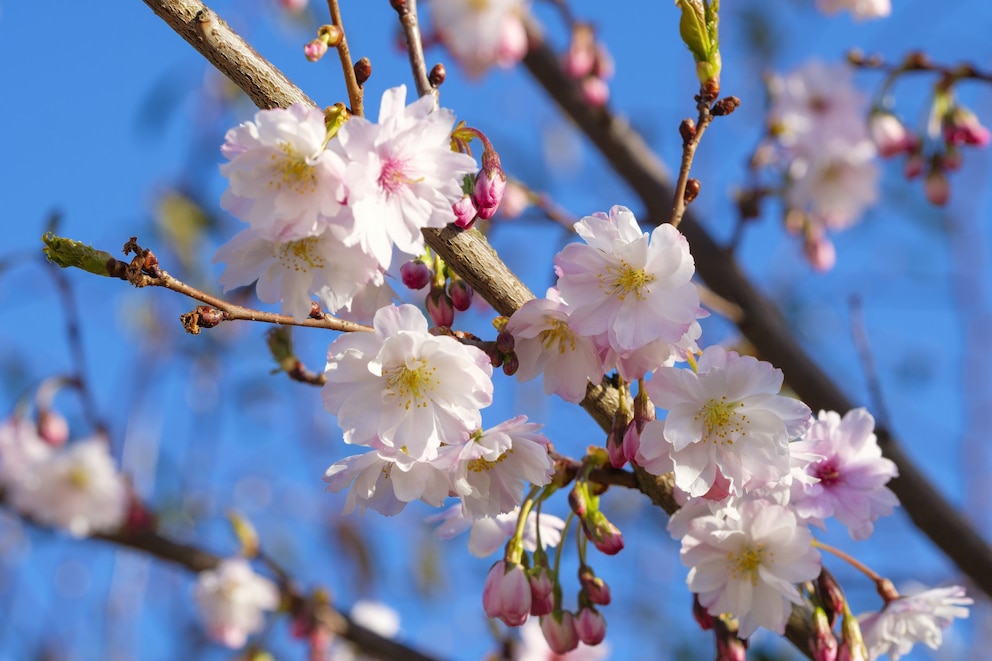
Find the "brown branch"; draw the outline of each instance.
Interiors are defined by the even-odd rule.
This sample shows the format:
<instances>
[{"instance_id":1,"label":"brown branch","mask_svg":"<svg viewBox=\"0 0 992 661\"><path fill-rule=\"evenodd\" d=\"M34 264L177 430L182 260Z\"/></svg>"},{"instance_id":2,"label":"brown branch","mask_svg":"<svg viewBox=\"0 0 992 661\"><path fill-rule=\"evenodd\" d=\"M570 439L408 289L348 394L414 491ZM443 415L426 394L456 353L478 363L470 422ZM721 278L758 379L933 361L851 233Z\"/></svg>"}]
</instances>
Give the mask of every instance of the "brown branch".
<instances>
[{"instance_id":1,"label":"brown branch","mask_svg":"<svg viewBox=\"0 0 992 661\"><path fill-rule=\"evenodd\" d=\"M743 312L738 327L758 350L762 357L783 370L787 382L811 408L845 412L854 407L852 403L801 347L778 310L746 277L729 254L718 246L690 211L679 229L687 236L699 276L722 298L737 306ZM557 57L533 30L529 37L531 48L523 61L528 70L606 158L617 173L641 199L651 224L666 222L669 211L664 201L672 199L673 189L664 168L639 135L625 121L588 106L575 84L561 70ZM992 549L936 489L906 455L887 429L880 427L875 430L884 454L898 465L899 476L889 485L916 526L925 534L986 594L992 595Z\"/></svg>"},{"instance_id":2,"label":"brown branch","mask_svg":"<svg viewBox=\"0 0 992 661\"><path fill-rule=\"evenodd\" d=\"M391 4L398 14L406 42L412 73L419 96L424 96L428 94L433 94L437 102L437 91L430 83L423 48L423 44L418 22L416 0L391 0Z\"/></svg>"},{"instance_id":3,"label":"brown branch","mask_svg":"<svg viewBox=\"0 0 992 661\"><path fill-rule=\"evenodd\" d=\"M358 81L348 45L346 32L344 28L338 0L328 0L328 6L332 24L340 29L341 33L340 41L336 47L338 52L348 92L351 113L364 118L363 95L363 90Z\"/></svg>"}]
</instances>

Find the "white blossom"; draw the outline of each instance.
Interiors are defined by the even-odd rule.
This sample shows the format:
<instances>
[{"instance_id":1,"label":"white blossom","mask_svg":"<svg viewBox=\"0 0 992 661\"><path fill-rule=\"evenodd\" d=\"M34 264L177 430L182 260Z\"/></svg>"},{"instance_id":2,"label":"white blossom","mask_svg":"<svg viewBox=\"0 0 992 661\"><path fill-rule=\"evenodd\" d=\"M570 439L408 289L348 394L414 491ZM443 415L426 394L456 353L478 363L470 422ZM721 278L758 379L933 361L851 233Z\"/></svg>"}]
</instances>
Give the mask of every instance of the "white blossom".
<instances>
[{"instance_id":1,"label":"white blossom","mask_svg":"<svg viewBox=\"0 0 992 661\"><path fill-rule=\"evenodd\" d=\"M205 626L211 638L231 648L243 647L248 636L261 630L264 624L264 611L274 611L279 605L280 597L278 589L272 581L256 574L245 558L235 557L222 560L217 567L200 573L193 590L194 598L204 620Z\"/></svg>"},{"instance_id":2,"label":"white blossom","mask_svg":"<svg viewBox=\"0 0 992 661\"><path fill-rule=\"evenodd\" d=\"M462 66L472 75L480 75L493 65L507 68L517 63L527 51L527 40L522 17L529 3L524 0L488 0L481 2L470 0L431 0L430 5L432 22L439 37Z\"/></svg>"},{"instance_id":3,"label":"white blossom","mask_svg":"<svg viewBox=\"0 0 992 661\"><path fill-rule=\"evenodd\" d=\"M442 443L461 445L481 424L480 409L492 403L491 364L486 354L477 348L464 345L452 337L430 335L424 315L412 305L382 307L376 314L373 323L375 333L349 333L338 338L330 345L322 395L326 410L337 416L347 444L368 444L375 442L404 452L413 460L435 458Z\"/></svg>"},{"instance_id":4,"label":"white blossom","mask_svg":"<svg viewBox=\"0 0 992 661\"><path fill-rule=\"evenodd\" d=\"M950 626L955 618L966 618L970 615L967 607L973 603L973 599L965 596L965 589L959 585L933 589L909 596L903 596L887 603L881 612L861 614L858 618L871 661L885 654L895 661L909 652L915 643L922 642L932 649L938 649L942 643L942 630Z\"/></svg>"}]
</instances>

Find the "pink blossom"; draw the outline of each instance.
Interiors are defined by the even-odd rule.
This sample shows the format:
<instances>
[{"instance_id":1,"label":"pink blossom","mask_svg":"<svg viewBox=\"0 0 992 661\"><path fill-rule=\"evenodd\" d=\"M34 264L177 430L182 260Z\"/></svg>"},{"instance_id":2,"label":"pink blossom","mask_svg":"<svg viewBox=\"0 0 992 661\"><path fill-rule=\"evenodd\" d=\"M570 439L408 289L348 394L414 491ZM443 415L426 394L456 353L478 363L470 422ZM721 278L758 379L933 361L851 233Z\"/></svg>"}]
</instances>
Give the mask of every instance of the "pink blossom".
<instances>
[{"instance_id":1,"label":"pink blossom","mask_svg":"<svg viewBox=\"0 0 992 661\"><path fill-rule=\"evenodd\" d=\"M481 410L492 402L492 367L486 354L477 348L462 344L452 337L430 335L426 318L415 306L383 306L373 319L374 333L349 333L337 338L329 347L322 397L326 409L337 416L346 444L368 444L374 441L397 450L401 448L414 460L434 458L442 443L460 444L481 425Z\"/></svg>"},{"instance_id":2,"label":"pink blossom","mask_svg":"<svg viewBox=\"0 0 992 661\"><path fill-rule=\"evenodd\" d=\"M826 14L832 14L842 10L849 10L858 21L867 19L882 18L888 16L891 12L891 5L890 0L817 0L817 7Z\"/></svg>"},{"instance_id":3,"label":"pink blossom","mask_svg":"<svg viewBox=\"0 0 992 661\"><path fill-rule=\"evenodd\" d=\"M585 397L587 383L599 384L603 376L602 364L592 339L581 335L570 326L570 308L556 296L556 292L549 291L549 298L529 300L514 313L506 327L507 332L511 333L514 339L514 350L520 363L516 376L519 381L529 381L543 374L543 389L546 394L556 393L566 401L579 402Z\"/></svg>"},{"instance_id":4,"label":"pink blossom","mask_svg":"<svg viewBox=\"0 0 992 661\"><path fill-rule=\"evenodd\" d=\"M850 410L842 418L835 412L821 412L806 434L803 440L795 444L799 449L818 455L823 458L808 465L806 472L819 480L814 483L793 482L791 504L800 517L823 528L825 519L834 516L847 527L852 538L859 540L868 538L874 530L874 521L881 516L891 514L898 501L894 494L884 485L899 474L893 462L883 457L873 432L874 419L864 408Z\"/></svg>"},{"instance_id":5,"label":"pink blossom","mask_svg":"<svg viewBox=\"0 0 992 661\"><path fill-rule=\"evenodd\" d=\"M580 610L574 620L575 629L578 638L581 642L592 646L597 645L602 642L606 634L606 623L604 618L595 608L587 607Z\"/></svg>"},{"instance_id":6,"label":"pink blossom","mask_svg":"<svg viewBox=\"0 0 992 661\"><path fill-rule=\"evenodd\" d=\"M695 497L704 495L716 482L718 472L727 478L729 492L736 494L782 480L790 471L789 441L802 435L810 424L810 409L800 401L778 395L783 379L782 372L768 363L714 346L706 349L698 361L698 372L670 367L661 367L645 385L654 405L670 411L664 422L649 422L642 432L638 460L648 471L664 468L669 458L673 463L676 485Z\"/></svg>"},{"instance_id":7,"label":"pink blossom","mask_svg":"<svg viewBox=\"0 0 992 661\"><path fill-rule=\"evenodd\" d=\"M973 599L965 596L965 588L958 586L933 589L909 596L903 596L887 603L881 612L858 615L866 646L873 661L885 653L894 661L909 653L915 643L922 642L932 649L938 649L942 643L942 630L948 628L955 618L967 618L969 614L967 606L973 605Z\"/></svg>"},{"instance_id":8,"label":"pink blossom","mask_svg":"<svg viewBox=\"0 0 992 661\"><path fill-rule=\"evenodd\" d=\"M559 292L572 308L568 325L576 332L589 337L606 333L610 347L621 353L638 349L657 340L679 343L699 315L699 298L692 280L694 265L686 240L672 225L664 224L654 229L651 235L641 232L632 213L626 207L614 206L609 213L585 217L574 226L586 243L570 243L555 258Z\"/></svg>"},{"instance_id":9,"label":"pink blossom","mask_svg":"<svg viewBox=\"0 0 992 661\"><path fill-rule=\"evenodd\" d=\"M561 655L576 649L580 641L576 630L574 617L570 611L557 611L540 618L541 630L548 645L554 653Z\"/></svg>"},{"instance_id":10,"label":"pink blossom","mask_svg":"<svg viewBox=\"0 0 992 661\"><path fill-rule=\"evenodd\" d=\"M481 75L491 66L511 67L523 57L527 48L527 39L521 18L529 3L525 0L490 0L484 3L472 2L468 0L433 0L430 4L432 21L440 39L462 66L473 76Z\"/></svg>"},{"instance_id":11,"label":"pink blossom","mask_svg":"<svg viewBox=\"0 0 992 661\"><path fill-rule=\"evenodd\" d=\"M603 661L609 658L611 651L607 642L596 646L588 646L580 641L576 648L564 654L558 654L550 648L543 634L542 629L538 621L531 619L520 628L521 637L519 646L515 646L513 660L518 661Z\"/></svg>"},{"instance_id":12,"label":"pink blossom","mask_svg":"<svg viewBox=\"0 0 992 661\"><path fill-rule=\"evenodd\" d=\"M798 523L792 511L785 507L759 500L750 499L741 502L731 517L730 512L699 516L692 520L682 541L681 560L690 569L687 579L688 589L698 594L699 602L712 616L729 613L739 619L739 636L746 639L760 626L779 634L783 633L791 611L791 604L800 604L803 600L795 584L815 579L820 570L820 556L812 544L812 536L806 527Z\"/></svg>"},{"instance_id":13,"label":"pink blossom","mask_svg":"<svg viewBox=\"0 0 992 661\"><path fill-rule=\"evenodd\" d=\"M473 519L466 514L461 503L449 507L445 512L426 518L427 523L440 523L434 533L441 540L449 539L470 529L470 533L468 546L470 553L477 557L486 557L491 555L504 545L514 532L518 521L519 507L508 513L495 516ZM540 539L542 548L553 547L559 544L565 521L553 515L542 513L539 519L536 512L531 511L525 524L523 536L523 549L531 553L537 550L538 524L540 528Z\"/></svg>"},{"instance_id":14,"label":"pink blossom","mask_svg":"<svg viewBox=\"0 0 992 661\"><path fill-rule=\"evenodd\" d=\"M194 588L194 598L205 622L206 629L212 638L231 648L243 647L249 635L260 631L264 624L263 612L275 610L279 605L279 591L273 582L256 574L245 559L237 557L222 560L216 568L201 572Z\"/></svg>"},{"instance_id":15,"label":"pink blossom","mask_svg":"<svg viewBox=\"0 0 992 661\"><path fill-rule=\"evenodd\" d=\"M878 150L879 155L883 158L888 158L897 154L914 152L919 146L919 139L905 127L903 123L893 113L882 111L877 111L870 114L868 126L869 133Z\"/></svg>"},{"instance_id":16,"label":"pink blossom","mask_svg":"<svg viewBox=\"0 0 992 661\"><path fill-rule=\"evenodd\" d=\"M488 617L499 618L508 626L519 626L527 620L531 609L531 587L524 568L519 564L501 560L492 565L486 580L483 593L483 606Z\"/></svg>"}]
</instances>

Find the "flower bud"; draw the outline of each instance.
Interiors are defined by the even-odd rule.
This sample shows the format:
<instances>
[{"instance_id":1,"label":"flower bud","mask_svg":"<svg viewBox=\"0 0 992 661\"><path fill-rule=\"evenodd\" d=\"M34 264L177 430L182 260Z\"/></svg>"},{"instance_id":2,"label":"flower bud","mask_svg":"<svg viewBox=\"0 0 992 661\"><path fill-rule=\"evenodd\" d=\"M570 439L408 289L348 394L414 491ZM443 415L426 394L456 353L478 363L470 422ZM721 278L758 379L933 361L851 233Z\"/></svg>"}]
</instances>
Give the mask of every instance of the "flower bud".
<instances>
[{"instance_id":1,"label":"flower bud","mask_svg":"<svg viewBox=\"0 0 992 661\"><path fill-rule=\"evenodd\" d=\"M451 301L443 286L436 286L431 288L426 299L426 305L428 313L435 326L442 327L450 327L454 319L454 309Z\"/></svg>"},{"instance_id":2,"label":"flower bud","mask_svg":"<svg viewBox=\"0 0 992 661\"><path fill-rule=\"evenodd\" d=\"M483 594L483 606L488 617L501 619L507 626L520 626L526 621L530 613L532 603L530 582L523 567L519 564L500 560L491 567L485 583Z\"/></svg>"},{"instance_id":3,"label":"flower bud","mask_svg":"<svg viewBox=\"0 0 992 661\"><path fill-rule=\"evenodd\" d=\"M515 353L510 354L505 356L502 367L503 371L506 376L512 376L519 370L519 360Z\"/></svg>"},{"instance_id":4,"label":"flower bud","mask_svg":"<svg viewBox=\"0 0 992 661\"><path fill-rule=\"evenodd\" d=\"M601 553L613 556L624 548L622 533L600 511L596 510L591 512L581 519L587 536Z\"/></svg>"},{"instance_id":5,"label":"flower bud","mask_svg":"<svg viewBox=\"0 0 992 661\"><path fill-rule=\"evenodd\" d=\"M826 272L833 268L836 262L836 254L833 243L825 234L822 230L817 229L806 233L803 247L805 256L812 267L819 272Z\"/></svg>"},{"instance_id":6,"label":"flower bud","mask_svg":"<svg viewBox=\"0 0 992 661\"><path fill-rule=\"evenodd\" d=\"M553 595L554 586L551 575L547 567L539 565L529 572L529 577L531 593L531 615L538 616L546 615L552 612L554 604Z\"/></svg>"},{"instance_id":7,"label":"flower bud","mask_svg":"<svg viewBox=\"0 0 992 661\"><path fill-rule=\"evenodd\" d=\"M949 201L949 184L947 179L943 172L937 168L932 168L925 177L924 184L924 192L929 202L937 206L943 206Z\"/></svg>"},{"instance_id":8,"label":"flower bud","mask_svg":"<svg viewBox=\"0 0 992 661\"><path fill-rule=\"evenodd\" d=\"M514 351L515 345L515 339L513 335L504 329L499 331L496 340L496 346L503 354L508 354Z\"/></svg>"},{"instance_id":9,"label":"flower bud","mask_svg":"<svg viewBox=\"0 0 992 661\"><path fill-rule=\"evenodd\" d=\"M575 629L579 640L587 645L594 646L602 642L606 634L606 625L605 620L602 616L596 609L590 607L588 608L582 608L574 620Z\"/></svg>"},{"instance_id":10,"label":"flower bud","mask_svg":"<svg viewBox=\"0 0 992 661\"><path fill-rule=\"evenodd\" d=\"M826 568L822 568L816 582L816 594L826 613L830 627L832 628L836 622L837 616L842 613L845 606L846 600L843 591L840 586L832 575Z\"/></svg>"},{"instance_id":11,"label":"flower bud","mask_svg":"<svg viewBox=\"0 0 992 661\"><path fill-rule=\"evenodd\" d=\"M582 586L582 590L591 603L604 606L610 604L611 600L611 592L609 587L602 578L596 576L591 568L587 566L583 566L579 572L579 579Z\"/></svg>"},{"instance_id":12,"label":"flower bud","mask_svg":"<svg viewBox=\"0 0 992 661\"><path fill-rule=\"evenodd\" d=\"M575 627L574 616L568 611L558 612L558 617L553 613L541 618L540 622L542 632L548 645L555 654L562 655L577 648L579 641Z\"/></svg>"},{"instance_id":13,"label":"flower bud","mask_svg":"<svg viewBox=\"0 0 992 661\"><path fill-rule=\"evenodd\" d=\"M318 38L304 45L304 53L307 60L311 62L318 62L327 53L328 47L326 43Z\"/></svg>"},{"instance_id":14,"label":"flower bud","mask_svg":"<svg viewBox=\"0 0 992 661\"><path fill-rule=\"evenodd\" d=\"M400 271L401 279L404 285L413 290L417 290L421 289L429 284L433 275L432 271L421 257L407 262L401 266Z\"/></svg>"},{"instance_id":15,"label":"flower bud","mask_svg":"<svg viewBox=\"0 0 992 661\"><path fill-rule=\"evenodd\" d=\"M42 409L38 411L37 424L38 436L46 443L51 446L56 448L61 447L65 444L69 436L69 428L66 419L59 413L51 409Z\"/></svg>"},{"instance_id":16,"label":"flower bud","mask_svg":"<svg viewBox=\"0 0 992 661\"><path fill-rule=\"evenodd\" d=\"M955 106L942 117L942 131L946 142L950 145L958 146L963 145L968 145L984 147L989 144L992 135L988 129L982 126L975 114L962 106Z\"/></svg>"},{"instance_id":17,"label":"flower bud","mask_svg":"<svg viewBox=\"0 0 992 661\"><path fill-rule=\"evenodd\" d=\"M822 607L816 607L813 613L813 636L810 643L813 661L836 661L838 653L838 644L828 620L827 614Z\"/></svg>"},{"instance_id":18,"label":"flower bud","mask_svg":"<svg viewBox=\"0 0 992 661\"><path fill-rule=\"evenodd\" d=\"M735 630L730 630L723 619L714 619L714 629L716 636L717 655L716 657L717 661L746 661L747 641L739 639Z\"/></svg>"},{"instance_id":19,"label":"flower bud","mask_svg":"<svg viewBox=\"0 0 992 661\"><path fill-rule=\"evenodd\" d=\"M473 295L473 290L464 280L452 278L448 288L449 295L455 310L460 311L465 311L471 306Z\"/></svg>"},{"instance_id":20,"label":"flower bud","mask_svg":"<svg viewBox=\"0 0 992 661\"><path fill-rule=\"evenodd\" d=\"M478 211L471 195L464 194L460 200L453 205L453 210L455 217L455 225L461 228L466 229L470 228L473 224L478 215Z\"/></svg>"},{"instance_id":21,"label":"flower bud","mask_svg":"<svg viewBox=\"0 0 992 661\"><path fill-rule=\"evenodd\" d=\"M708 611L700 602L697 594L693 594L693 609L692 607L693 616L703 631L710 630L714 628L715 621L713 616Z\"/></svg>"},{"instance_id":22,"label":"flower bud","mask_svg":"<svg viewBox=\"0 0 992 661\"><path fill-rule=\"evenodd\" d=\"M913 179L921 175L925 167L925 161L922 154L918 151L917 151L910 154L905 163L904 168L904 176L908 179Z\"/></svg>"},{"instance_id":23,"label":"flower bud","mask_svg":"<svg viewBox=\"0 0 992 661\"><path fill-rule=\"evenodd\" d=\"M888 158L903 153L912 153L917 149L919 141L894 114L883 111L876 111L871 113L868 122L868 128L870 136L882 158Z\"/></svg>"},{"instance_id":24,"label":"flower bud","mask_svg":"<svg viewBox=\"0 0 992 661\"><path fill-rule=\"evenodd\" d=\"M476 178L472 196L480 218L489 220L495 214L499 207L506 187L506 176L502 169L498 153L490 147L483 151L482 160L483 166Z\"/></svg>"}]
</instances>

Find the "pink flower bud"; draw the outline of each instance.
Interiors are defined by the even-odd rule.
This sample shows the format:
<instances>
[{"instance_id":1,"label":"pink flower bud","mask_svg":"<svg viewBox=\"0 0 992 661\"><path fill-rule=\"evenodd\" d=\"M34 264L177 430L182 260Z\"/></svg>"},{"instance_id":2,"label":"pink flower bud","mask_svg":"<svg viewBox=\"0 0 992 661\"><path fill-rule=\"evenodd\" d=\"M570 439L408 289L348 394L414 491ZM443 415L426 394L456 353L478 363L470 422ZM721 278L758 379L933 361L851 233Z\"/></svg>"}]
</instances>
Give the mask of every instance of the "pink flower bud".
<instances>
[{"instance_id":1,"label":"pink flower bud","mask_svg":"<svg viewBox=\"0 0 992 661\"><path fill-rule=\"evenodd\" d=\"M501 559L492 566L485 582L483 594L483 606L488 617L501 619L507 626L520 626L526 621L530 613L532 603L530 582L521 564L511 564Z\"/></svg>"},{"instance_id":2,"label":"pink flower bud","mask_svg":"<svg viewBox=\"0 0 992 661\"><path fill-rule=\"evenodd\" d=\"M421 289L429 284L433 275L432 271L421 258L408 261L400 267L400 271L401 279L404 285L413 290L417 290Z\"/></svg>"},{"instance_id":3,"label":"pink flower bud","mask_svg":"<svg viewBox=\"0 0 992 661\"><path fill-rule=\"evenodd\" d=\"M582 522L587 536L601 553L613 556L624 548L622 533L600 511L596 510L583 517Z\"/></svg>"},{"instance_id":4,"label":"pink flower bud","mask_svg":"<svg viewBox=\"0 0 992 661\"><path fill-rule=\"evenodd\" d=\"M816 593L820 602L823 606L828 618L828 622L831 628L835 625L837 615L843 612L845 603L845 597L843 591L833 576L826 568L822 568L821 572L816 581Z\"/></svg>"},{"instance_id":5,"label":"pink flower bud","mask_svg":"<svg viewBox=\"0 0 992 661\"><path fill-rule=\"evenodd\" d=\"M519 359L515 353L512 353L504 357L502 368L503 371L506 376L513 376L519 368Z\"/></svg>"},{"instance_id":6,"label":"pink flower bud","mask_svg":"<svg viewBox=\"0 0 992 661\"><path fill-rule=\"evenodd\" d=\"M602 642L606 634L606 624L605 620L599 612L593 608L582 608L574 620L575 629L578 637L581 642L591 646L597 645Z\"/></svg>"},{"instance_id":7,"label":"pink flower bud","mask_svg":"<svg viewBox=\"0 0 992 661\"><path fill-rule=\"evenodd\" d=\"M453 210L455 217L455 225L466 230L473 225L478 214L476 206L471 196L466 194L457 202L453 206Z\"/></svg>"},{"instance_id":8,"label":"pink flower bud","mask_svg":"<svg viewBox=\"0 0 992 661\"><path fill-rule=\"evenodd\" d=\"M626 464L628 460L624 452L623 443L623 438L619 436L615 430L611 430L607 437L606 446L611 464L613 468L622 469Z\"/></svg>"},{"instance_id":9,"label":"pink flower bud","mask_svg":"<svg viewBox=\"0 0 992 661\"><path fill-rule=\"evenodd\" d=\"M279 5L288 11L295 13L299 13L305 10L308 4L308 0L278 0Z\"/></svg>"},{"instance_id":10,"label":"pink flower bud","mask_svg":"<svg viewBox=\"0 0 992 661\"><path fill-rule=\"evenodd\" d=\"M714 629L714 618L708 611L699 601L698 595L694 594L693 597L693 609L692 607L693 616L703 631Z\"/></svg>"},{"instance_id":11,"label":"pink flower bud","mask_svg":"<svg viewBox=\"0 0 992 661\"><path fill-rule=\"evenodd\" d=\"M942 129L945 141L950 145L968 145L984 147L989 144L992 135L988 129L981 125L976 115L965 107L957 106L942 117Z\"/></svg>"},{"instance_id":12,"label":"pink flower bud","mask_svg":"<svg viewBox=\"0 0 992 661\"><path fill-rule=\"evenodd\" d=\"M826 272L833 268L836 262L836 255L833 243L820 229L807 233L804 243L804 253L807 259L813 268L820 272Z\"/></svg>"},{"instance_id":13,"label":"pink flower bud","mask_svg":"<svg viewBox=\"0 0 992 661\"><path fill-rule=\"evenodd\" d=\"M315 39L304 46L304 52L306 59L312 62L317 62L325 55L328 50L328 45L323 41L319 39Z\"/></svg>"},{"instance_id":14,"label":"pink flower bud","mask_svg":"<svg viewBox=\"0 0 992 661\"><path fill-rule=\"evenodd\" d=\"M827 615L823 609L818 607L813 611L813 622L814 628L813 637L810 642L811 650L813 654L813 661L836 661L838 654L838 643L829 624Z\"/></svg>"},{"instance_id":15,"label":"pink flower bud","mask_svg":"<svg viewBox=\"0 0 992 661\"><path fill-rule=\"evenodd\" d=\"M579 641L574 622L574 616L568 611L561 611L560 620L553 614L542 617L540 621L543 635L551 650L556 654L562 655L577 648Z\"/></svg>"},{"instance_id":16,"label":"pink flower bud","mask_svg":"<svg viewBox=\"0 0 992 661\"><path fill-rule=\"evenodd\" d=\"M601 78L593 76L585 78L581 84L581 88L583 97L588 104L594 107L601 107L605 105L609 98L610 94L609 88L606 82Z\"/></svg>"},{"instance_id":17,"label":"pink flower bud","mask_svg":"<svg viewBox=\"0 0 992 661\"><path fill-rule=\"evenodd\" d=\"M904 176L908 179L914 179L922 174L925 166L925 162L922 153L918 152L914 152L909 155L906 161L904 168Z\"/></svg>"},{"instance_id":18,"label":"pink flower bud","mask_svg":"<svg viewBox=\"0 0 992 661\"><path fill-rule=\"evenodd\" d=\"M575 79L581 79L592 74L595 63L595 54L592 50L573 41L562 62L563 68L566 74Z\"/></svg>"},{"instance_id":19,"label":"pink flower bud","mask_svg":"<svg viewBox=\"0 0 992 661\"><path fill-rule=\"evenodd\" d=\"M924 191L929 203L939 206L943 206L948 202L949 196L949 184L945 175L941 170L935 168L930 170L926 176L924 182Z\"/></svg>"},{"instance_id":20,"label":"pink flower bud","mask_svg":"<svg viewBox=\"0 0 992 661\"><path fill-rule=\"evenodd\" d=\"M49 445L56 448L64 446L69 436L69 430L67 421L62 415L51 409L39 410L37 424L38 433L39 437Z\"/></svg>"},{"instance_id":21,"label":"pink flower bud","mask_svg":"<svg viewBox=\"0 0 992 661\"><path fill-rule=\"evenodd\" d=\"M887 158L902 153L911 153L917 148L919 141L894 114L883 111L876 111L871 114L868 121L868 127L869 133L878 150L880 157Z\"/></svg>"},{"instance_id":22,"label":"pink flower bud","mask_svg":"<svg viewBox=\"0 0 992 661\"><path fill-rule=\"evenodd\" d=\"M473 290L464 280L459 279L450 281L448 289L450 299L455 310L460 311L465 311L471 306L473 295Z\"/></svg>"},{"instance_id":23,"label":"pink flower bud","mask_svg":"<svg viewBox=\"0 0 992 661\"><path fill-rule=\"evenodd\" d=\"M584 566L579 573L579 579L582 586L582 590L591 603L604 606L610 604L611 600L611 591L609 587L602 578L596 576L590 567Z\"/></svg>"},{"instance_id":24,"label":"pink flower bud","mask_svg":"<svg viewBox=\"0 0 992 661\"><path fill-rule=\"evenodd\" d=\"M554 606L553 593L554 585L549 571L546 567L538 566L530 572L529 577L531 592L531 609L530 614L536 616L546 615L552 612Z\"/></svg>"},{"instance_id":25,"label":"pink flower bud","mask_svg":"<svg viewBox=\"0 0 992 661\"><path fill-rule=\"evenodd\" d=\"M502 169L498 153L491 149L486 149L482 156L483 167L476 177L473 193L473 200L478 210L479 218L490 219L495 214L499 207L507 184L505 174Z\"/></svg>"},{"instance_id":26,"label":"pink flower bud","mask_svg":"<svg viewBox=\"0 0 992 661\"><path fill-rule=\"evenodd\" d=\"M426 299L426 305L428 313L435 326L442 327L451 327L454 319L454 309L450 298L443 287L432 287Z\"/></svg>"}]
</instances>

